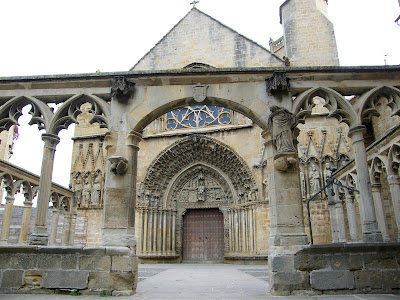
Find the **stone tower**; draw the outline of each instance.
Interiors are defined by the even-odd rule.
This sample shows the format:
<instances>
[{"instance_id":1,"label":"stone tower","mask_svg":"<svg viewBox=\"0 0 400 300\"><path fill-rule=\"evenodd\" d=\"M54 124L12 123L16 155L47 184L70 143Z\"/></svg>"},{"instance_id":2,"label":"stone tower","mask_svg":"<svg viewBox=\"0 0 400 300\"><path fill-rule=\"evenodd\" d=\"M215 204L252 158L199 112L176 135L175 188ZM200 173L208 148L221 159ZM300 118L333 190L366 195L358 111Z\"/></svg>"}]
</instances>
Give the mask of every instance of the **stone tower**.
<instances>
[{"instance_id":1,"label":"stone tower","mask_svg":"<svg viewBox=\"0 0 400 300\"><path fill-rule=\"evenodd\" d=\"M339 66L339 61L333 25L329 18L327 10L327 0L287 0L280 6L280 16L283 27L285 43L285 47L286 57L288 57L292 66Z\"/></svg>"}]
</instances>

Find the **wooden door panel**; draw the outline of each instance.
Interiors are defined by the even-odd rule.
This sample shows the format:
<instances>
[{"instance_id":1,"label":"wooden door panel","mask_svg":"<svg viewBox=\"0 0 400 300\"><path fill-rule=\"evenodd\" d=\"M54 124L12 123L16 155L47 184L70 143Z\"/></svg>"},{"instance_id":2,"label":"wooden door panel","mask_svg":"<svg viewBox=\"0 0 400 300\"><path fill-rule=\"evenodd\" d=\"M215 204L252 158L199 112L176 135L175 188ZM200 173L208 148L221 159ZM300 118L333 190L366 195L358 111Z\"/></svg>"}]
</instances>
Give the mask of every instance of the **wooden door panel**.
<instances>
[{"instance_id":1,"label":"wooden door panel","mask_svg":"<svg viewBox=\"0 0 400 300\"><path fill-rule=\"evenodd\" d=\"M206 209L202 210L189 210L184 217L183 236L183 259L187 261L223 261L224 251L223 214L217 209Z\"/></svg>"}]
</instances>

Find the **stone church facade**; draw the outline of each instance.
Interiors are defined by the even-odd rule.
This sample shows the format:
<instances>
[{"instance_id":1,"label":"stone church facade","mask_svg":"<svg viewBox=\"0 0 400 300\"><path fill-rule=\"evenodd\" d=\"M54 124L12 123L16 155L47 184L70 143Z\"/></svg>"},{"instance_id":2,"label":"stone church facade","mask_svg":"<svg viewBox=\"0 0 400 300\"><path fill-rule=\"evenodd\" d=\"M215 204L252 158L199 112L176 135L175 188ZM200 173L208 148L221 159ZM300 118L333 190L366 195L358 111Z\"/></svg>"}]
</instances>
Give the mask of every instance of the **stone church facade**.
<instances>
[{"instance_id":1,"label":"stone church facade","mask_svg":"<svg viewBox=\"0 0 400 300\"><path fill-rule=\"evenodd\" d=\"M218 259L222 261L256 259L267 261L269 226L268 184L264 169L263 154L265 150L260 127L238 112L214 105L196 105L183 107L157 118L144 129L143 139L139 144L137 188L136 233L138 240L137 254L144 261L182 261L184 247L189 247L195 257L187 259L207 259L198 251L207 251L207 247L214 247L207 241L190 241L184 237L184 220L187 212L207 209L211 212L215 209L222 213L224 229L222 237L224 252ZM141 71L179 69L194 70L203 68L280 67L288 63L284 58L285 43L271 41L271 52L195 8L194 8L130 70ZM102 199L104 183L105 154L104 136L107 131L89 123L91 116L89 108L79 116L75 131L71 182L78 199L78 215L86 219L87 233L86 240L88 246L98 246L101 242ZM325 179L324 170L331 165L340 165L350 160L352 149L347 134L348 129L335 120L327 120L322 97L313 109L312 120L303 125L298 139L304 200L319 190ZM321 36L330 42L320 44L317 49L302 49L307 57L307 51L323 52L324 65L338 65L336 46L326 49L326 45L335 45L332 25L328 23L327 31L321 31ZM316 242L331 242L329 211L324 201L320 202L326 208L312 213L319 221L318 228L321 233L316 233ZM284 5L280 13L292 16L283 22L285 26L295 26L301 16L292 17L295 8ZM316 1L317 6L306 7L324 16L327 7ZM321 65L318 60L305 62L301 60L302 65ZM198 85L199 97L206 87ZM300 39L308 34L301 31L296 39ZM307 24L303 31L319 25ZM300 45L315 37L308 36ZM199 25L197 30L190 30L195 24Z\"/></svg>"},{"instance_id":2,"label":"stone church facade","mask_svg":"<svg viewBox=\"0 0 400 300\"><path fill-rule=\"evenodd\" d=\"M137 277L137 259L146 262L216 261L223 262L268 262L271 293L279 295L308 291L313 293L358 292L368 289L374 292L386 292L400 287L399 244L400 211L399 148L400 69L396 66L368 67L340 67L333 28L327 12L327 0L286 0L279 9L284 36L270 43L269 51L199 10L194 8L173 28L128 72L0 80L0 97L4 102L0 109L0 128L7 129L18 121L20 107L31 104L32 123L46 130L42 172L38 185L38 205L33 233L23 238L31 245L56 244L57 222L47 225L48 203L52 198L54 215L64 212L63 245L79 244L74 255L76 276L83 279L78 283L71 280L67 286L89 291L112 290L119 294L134 294ZM67 127L76 122L71 170L71 191L57 190L51 183L51 172L59 131ZM5 221L11 218L14 181L10 175ZM51 280L47 269L41 270L44 284L40 288L63 288ZM88 258L105 262L100 271L88 262ZM83 236L74 235L76 225L84 223ZM53 112L46 103L51 102L64 103ZM71 253L61 247L57 253L63 259ZM21 249L21 255L34 255L30 252L46 250ZM8 228L2 225L2 240L7 241ZM69 265L61 264L59 272L70 272ZM332 182L336 184L320 192L324 185ZM32 82L27 90L25 81Z\"/></svg>"}]
</instances>

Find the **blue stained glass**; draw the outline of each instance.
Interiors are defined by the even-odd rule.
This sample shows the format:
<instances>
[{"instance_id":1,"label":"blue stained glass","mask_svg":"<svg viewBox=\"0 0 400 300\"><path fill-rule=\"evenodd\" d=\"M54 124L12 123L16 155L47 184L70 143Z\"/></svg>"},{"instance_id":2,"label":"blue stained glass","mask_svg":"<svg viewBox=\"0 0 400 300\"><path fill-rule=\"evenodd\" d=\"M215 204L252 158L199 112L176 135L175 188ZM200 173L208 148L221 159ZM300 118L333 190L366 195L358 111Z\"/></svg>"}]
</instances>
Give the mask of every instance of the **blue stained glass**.
<instances>
[{"instance_id":1,"label":"blue stained glass","mask_svg":"<svg viewBox=\"0 0 400 300\"><path fill-rule=\"evenodd\" d=\"M198 106L193 106L175 110L167 113L167 117L166 128L171 130L172 129L197 128L209 126L222 125L231 124L231 110L220 107L212 106L208 106L196 105Z\"/></svg>"}]
</instances>

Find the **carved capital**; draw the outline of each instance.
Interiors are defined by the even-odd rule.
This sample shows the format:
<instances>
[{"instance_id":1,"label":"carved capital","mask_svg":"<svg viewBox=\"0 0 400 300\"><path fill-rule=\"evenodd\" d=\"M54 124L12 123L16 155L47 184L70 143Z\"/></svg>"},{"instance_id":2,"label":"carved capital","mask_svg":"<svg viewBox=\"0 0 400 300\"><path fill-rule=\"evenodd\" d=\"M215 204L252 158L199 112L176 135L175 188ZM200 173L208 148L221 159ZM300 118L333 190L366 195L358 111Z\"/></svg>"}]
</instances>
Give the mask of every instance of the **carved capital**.
<instances>
[{"instance_id":1,"label":"carved capital","mask_svg":"<svg viewBox=\"0 0 400 300\"><path fill-rule=\"evenodd\" d=\"M44 147L55 151L56 147L60 141L60 139L57 135L44 133L41 137L42 137L42 139L45 143Z\"/></svg>"},{"instance_id":2,"label":"carved capital","mask_svg":"<svg viewBox=\"0 0 400 300\"><path fill-rule=\"evenodd\" d=\"M134 90L135 83L130 82L123 76L116 76L112 85L111 90L111 97L115 99L120 103L124 103L129 99L132 94Z\"/></svg>"},{"instance_id":3,"label":"carved capital","mask_svg":"<svg viewBox=\"0 0 400 300\"><path fill-rule=\"evenodd\" d=\"M123 175L127 171L128 165L128 161L126 158L119 156L112 156L109 158L110 164L111 162L110 170L116 175Z\"/></svg>"},{"instance_id":4,"label":"carved capital","mask_svg":"<svg viewBox=\"0 0 400 300\"><path fill-rule=\"evenodd\" d=\"M143 139L142 134L139 134L141 133L135 131L131 131L127 137L126 140L126 144L129 146L139 149L139 142Z\"/></svg>"},{"instance_id":5,"label":"carved capital","mask_svg":"<svg viewBox=\"0 0 400 300\"><path fill-rule=\"evenodd\" d=\"M276 148L278 154L293 153L297 153L293 140L293 130L297 124L295 116L290 112L286 109L275 106L270 108L271 112L268 123L269 129L272 133L272 141Z\"/></svg>"},{"instance_id":6,"label":"carved capital","mask_svg":"<svg viewBox=\"0 0 400 300\"><path fill-rule=\"evenodd\" d=\"M290 87L289 78L286 77L286 73L284 72L274 72L272 77L266 79L266 89L269 95L276 94L282 94L290 92Z\"/></svg>"}]
</instances>

